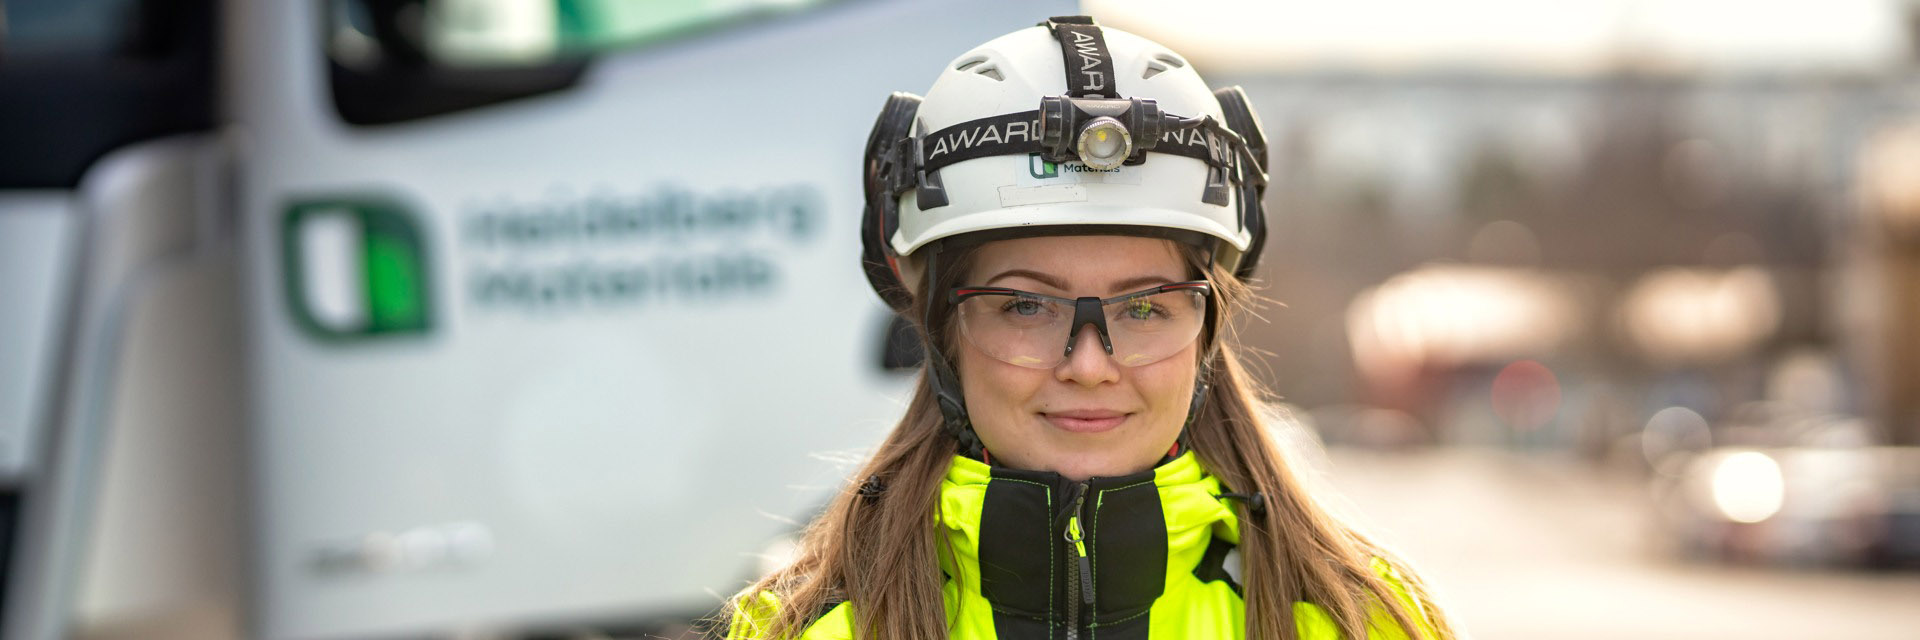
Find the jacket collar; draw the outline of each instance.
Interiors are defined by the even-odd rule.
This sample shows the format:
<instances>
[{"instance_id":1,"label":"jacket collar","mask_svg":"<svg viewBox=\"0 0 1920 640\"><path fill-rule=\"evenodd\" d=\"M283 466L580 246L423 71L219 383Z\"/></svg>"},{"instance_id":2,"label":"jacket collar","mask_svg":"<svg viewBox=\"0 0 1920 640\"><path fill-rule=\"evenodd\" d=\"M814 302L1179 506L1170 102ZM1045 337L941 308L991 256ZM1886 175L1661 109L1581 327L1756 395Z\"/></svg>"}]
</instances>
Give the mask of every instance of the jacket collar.
<instances>
[{"instance_id":1,"label":"jacket collar","mask_svg":"<svg viewBox=\"0 0 1920 640\"><path fill-rule=\"evenodd\" d=\"M957 455L942 482L937 515L946 537L940 553L942 568L962 593L987 598L998 612L1052 621L1060 619L1069 592L1068 577L1078 576L1077 550L1064 536L1070 516L1079 515L1091 577L1084 583L1094 586L1094 614L1099 620L1122 619L1146 610L1172 580L1194 573L1214 542L1238 543L1238 520L1220 498L1221 484L1204 469L1191 451L1138 474L1075 483L1056 474L995 467ZM1076 511L1074 497L1085 496Z\"/></svg>"}]
</instances>

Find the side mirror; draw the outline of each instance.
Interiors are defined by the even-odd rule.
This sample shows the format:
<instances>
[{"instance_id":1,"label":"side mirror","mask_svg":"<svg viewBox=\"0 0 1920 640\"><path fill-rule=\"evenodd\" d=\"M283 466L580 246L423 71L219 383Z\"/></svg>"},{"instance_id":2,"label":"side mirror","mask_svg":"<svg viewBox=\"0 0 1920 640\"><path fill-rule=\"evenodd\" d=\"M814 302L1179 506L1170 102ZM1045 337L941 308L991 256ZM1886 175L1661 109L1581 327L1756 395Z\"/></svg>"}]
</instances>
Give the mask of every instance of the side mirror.
<instances>
[{"instance_id":1,"label":"side mirror","mask_svg":"<svg viewBox=\"0 0 1920 640\"><path fill-rule=\"evenodd\" d=\"M553 55L552 47L536 50L484 49L487 41L522 42L509 37L492 38L439 25L447 20L432 17L451 11L444 7L476 4L431 0L332 0L329 5L326 43L334 107L344 121L357 125L389 124L424 118L566 89L578 83L590 61L585 55ZM449 57L445 52L492 51L492 55Z\"/></svg>"}]
</instances>

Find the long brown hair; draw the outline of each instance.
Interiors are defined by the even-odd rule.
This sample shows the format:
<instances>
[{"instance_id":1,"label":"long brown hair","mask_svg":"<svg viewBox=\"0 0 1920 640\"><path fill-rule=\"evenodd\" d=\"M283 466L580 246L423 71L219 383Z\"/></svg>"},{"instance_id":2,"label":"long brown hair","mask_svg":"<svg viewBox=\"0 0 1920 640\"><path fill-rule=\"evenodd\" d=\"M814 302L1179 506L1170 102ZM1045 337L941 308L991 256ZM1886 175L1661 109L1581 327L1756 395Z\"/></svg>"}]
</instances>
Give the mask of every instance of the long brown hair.
<instances>
[{"instance_id":1,"label":"long brown hair","mask_svg":"<svg viewBox=\"0 0 1920 640\"><path fill-rule=\"evenodd\" d=\"M1206 374L1211 377L1207 398L1186 436L1203 465L1233 491L1265 495L1265 513L1250 516L1244 503L1235 505L1241 521L1241 569L1248 638L1296 638L1293 603L1300 600L1320 605L1347 638L1363 638L1370 615L1383 610L1411 638L1429 638L1415 619L1421 618L1444 639L1456 635L1422 582L1402 561L1326 511L1295 475L1259 417L1265 394L1246 374L1231 334L1233 313L1253 298L1248 287L1222 268L1208 265L1204 252L1178 242L1182 255L1215 284L1216 315L1205 339L1221 341ZM946 431L924 366L905 415L825 511L803 532L793 563L756 581L726 603L716 621L723 629L747 599L770 595L778 601L777 615L752 630L758 638L797 638L822 611L840 601L851 601L856 638L931 639L948 636L937 545L943 544L935 516L938 488L959 443ZM933 326L915 322L927 343L952 354L952 308L938 295L920 295L905 313L907 318L935 318ZM931 291L944 291L961 284L972 263L972 251L960 250L937 273ZM1376 558L1388 562L1413 604L1404 603L1371 565ZM868 478L878 479L865 496L857 489Z\"/></svg>"}]
</instances>

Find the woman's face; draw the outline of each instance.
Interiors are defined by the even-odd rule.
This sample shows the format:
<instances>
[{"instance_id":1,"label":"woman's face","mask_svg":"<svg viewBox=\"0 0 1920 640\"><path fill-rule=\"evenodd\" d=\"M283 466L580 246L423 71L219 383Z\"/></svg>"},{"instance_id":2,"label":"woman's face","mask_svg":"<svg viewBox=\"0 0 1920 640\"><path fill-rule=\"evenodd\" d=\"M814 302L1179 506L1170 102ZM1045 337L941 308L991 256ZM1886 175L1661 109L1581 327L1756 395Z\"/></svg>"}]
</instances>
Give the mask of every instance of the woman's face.
<instances>
[{"instance_id":1,"label":"woman's face","mask_svg":"<svg viewBox=\"0 0 1920 640\"><path fill-rule=\"evenodd\" d=\"M971 421L994 461L1020 469L1053 471L1073 479L1123 475L1148 469L1172 448L1186 419L1197 373L1197 339L1175 354L1142 366L1123 366L1104 350L1092 326L1076 327L1073 352L1064 362L1047 370L1018 366L992 357L964 337L957 337L956 363ZM1053 236L994 241L981 246L963 285L1005 287L1065 298L1108 297L1190 279L1188 269L1171 240L1124 236Z\"/></svg>"}]
</instances>

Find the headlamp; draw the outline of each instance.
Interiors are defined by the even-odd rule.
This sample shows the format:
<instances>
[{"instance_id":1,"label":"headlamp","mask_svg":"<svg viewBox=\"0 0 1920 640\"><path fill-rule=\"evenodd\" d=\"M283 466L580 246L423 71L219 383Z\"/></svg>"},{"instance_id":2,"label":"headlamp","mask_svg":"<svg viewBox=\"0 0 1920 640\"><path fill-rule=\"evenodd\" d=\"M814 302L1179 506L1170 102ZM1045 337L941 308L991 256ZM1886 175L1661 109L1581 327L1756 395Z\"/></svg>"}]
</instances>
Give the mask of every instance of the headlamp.
<instances>
[{"instance_id":1,"label":"headlamp","mask_svg":"<svg viewBox=\"0 0 1920 640\"><path fill-rule=\"evenodd\" d=\"M923 211L949 205L939 171L952 164L983 157L1017 154L1036 154L1050 163L1077 162L1097 171L1110 171L1124 165L1142 165L1148 150L1187 157L1206 163L1209 168L1200 200L1210 205L1227 206L1235 188L1258 190L1265 188L1264 144L1237 88L1221 99L1224 110L1229 103L1240 105L1231 117L1257 136L1253 144L1211 116L1183 117L1165 114L1154 100L1137 98L1085 98L1069 96L1043 96L1038 110L1003 114L954 124L931 132L913 131L911 108L918 97L895 95L883 115L886 132L877 124L868 148L868 188L884 198L896 198L909 189L916 190L916 203Z\"/></svg>"},{"instance_id":2,"label":"headlamp","mask_svg":"<svg viewBox=\"0 0 1920 640\"><path fill-rule=\"evenodd\" d=\"M1039 117L1041 139L1048 160L1058 162L1077 160L1092 169L1106 170L1141 162L1145 151L1152 149L1165 131L1166 119L1154 100L1137 98L1121 99L1050 96L1042 99Z\"/></svg>"}]
</instances>

